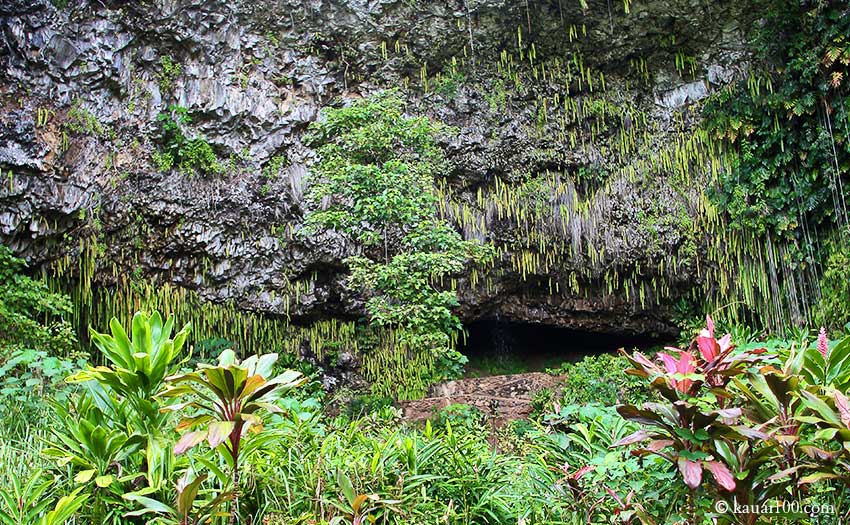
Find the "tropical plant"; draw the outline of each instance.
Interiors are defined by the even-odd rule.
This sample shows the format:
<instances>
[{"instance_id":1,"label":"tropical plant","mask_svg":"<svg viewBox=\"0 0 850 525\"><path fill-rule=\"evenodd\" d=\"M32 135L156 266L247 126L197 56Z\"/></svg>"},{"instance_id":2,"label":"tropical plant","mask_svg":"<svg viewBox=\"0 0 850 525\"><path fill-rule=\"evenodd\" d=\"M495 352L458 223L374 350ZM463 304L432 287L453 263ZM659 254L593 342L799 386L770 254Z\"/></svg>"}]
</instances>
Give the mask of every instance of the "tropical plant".
<instances>
[{"instance_id":1,"label":"tropical plant","mask_svg":"<svg viewBox=\"0 0 850 525\"><path fill-rule=\"evenodd\" d=\"M401 502L397 500L385 500L374 494L359 494L355 491L352 481L344 471L338 469L336 477L337 483L343 497L342 499L330 499L328 502L340 511L343 515L333 517L330 521L330 525L360 525L366 522L373 523L376 518L371 514L380 509L384 510L393 505Z\"/></svg>"},{"instance_id":2,"label":"tropical plant","mask_svg":"<svg viewBox=\"0 0 850 525\"><path fill-rule=\"evenodd\" d=\"M80 383L94 380L119 398L128 401L132 410L125 413L134 418L131 422L132 428L145 431L149 437L156 437L162 428L164 419L155 395L164 387L166 376L175 373L180 364L175 362L190 332L190 325L186 325L171 339L175 318L169 317L164 324L160 313L155 311L149 316L143 312L137 312L132 319L131 340L117 319L113 318L110 323L111 335L99 333L91 328L90 333L92 342L112 366L90 367L69 377L67 381Z\"/></svg>"},{"instance_id":3,"label":"tropical plant","mask_svg":"<svg viewBox=\"0 0 850 525\"><path fill-rule=\"evenodd\" d=\"M622 370L628 366L628 361L620 355L606 354L584 356L579 362L563 364L550 372L565 377L561 391L561 405L596 403L612 405L622 402L634 404L649 400L649 393L640 379L634 376L623 374Z\"/></svg>"},{"instance_id":4,"label":"tropical plant","mask_svg":"<svg viewBox=\"0 0 850 525\"><path fill-rule=\"evenodd\" d=\"M167 378L167 387L159 396L164 399L182 398L182 402L164 407L168 411L179 411L189 408L195 409L192 415L184 417L177 426L177 431L184 432L173 450L176 455L184 453L205 440L213 450L218 450L227 462L231 470L232 495L231 524L236 522L238 511L240 476L240 457L243 452L243 439L250 434L259 434L263 428L262 412L283 412L273 401L274 396L301 385L305 380L299 372L288 371L271 378L273 366L277 359L277 354L255 355L240 362L232 350L225 350L220 356L217 366L199 364L197 371L175 375ZM256 447L262 441L258 435L250 441Z\"/></svg>"},{"instance_id":5,"label":"tropical plant","mask_svg":"<svg viewBox=\"0 0 850 525\"><path fill-rule=\"evenodd\" d=\"M208 141L202 137L198 136L190 138L185 135L184 128L192 122L187 108L174 105L170 105L167 112L160 113L157 118L161 125L163 148L159 151L154 152L153 160L160 171L168 171L175 167L185 174L192 174L199 173L203 175L217 174L224 171L224 166L220 163L214 150Z\"/></svg>"},{"instance_id":6,"label":"tropical plant","mask_svg":"<svg viewBox=\"0 0 850 525\"><path fill-rule=\"evenodd\" d=\"M89 496L80 493L83 488L77 488L69 494L60 498L51 510L40 516L38 520L28 523L34 523L34 525L65 525L79 510L87 501Z\"/></svg>"},{"instance_id":7,"label":"tropical plant","mask_svg":"<svg viewBox=\"0 0 850 525\"><path fill-rule=\"evenodd\" d=\"M54 389L60 398L68 393L61 383L64 375L74 365L74 361L80 361L86 356L77 350L77 339L69 320L72 310L71 302L67 296L51 292L45 281L34 279L24 274L26 267L24 260L14 257L9 247L0 244L0 400L7 411L1 426L10 436L21 430L24 421L38 419L43 411L40 395L47 389Z\"/></svg>"},{"instance_id":8,"label":"tropical plant","mask_svg":"<svg viewBox=\"0 0 850 525\"><path fill-rule=\"evenodd\" d=\"M125 514L129 517L152 514L156 515L149 523L165 525L198 525L210 523L217 517L228 517L229 513L221 511L222 506L230 497L230 493L222 492L212 498L198 500L202 484L207 478L206 473L194 477L191 471L187 471L176 484L176 498L173 507L139 493L131 493L123 495L126 500L140 504L142 508Z\"/></svg>"},{"instance_id":9,"label":"tropical plant","mask_svg":"<svg viewBox=\"0 0 850 525\"><path fill-rule=\"evenodd\" d=\"M81 393L65 402L51 402L58 423L51 428L52 438L44 453L62 468L70 467L74 482L80 484L93 500L86 512L96 523L123 522L128 503L121 496L138 485L142 478L152 490L162 490L165 481L170 480L174 462L168 439L162 432L168 419L155 396L163 388L166 375L177 370L176 360L188 335L188 324L172 339L173 317L164 322L158 311L150 315L138 311L132 321L132 341L116 319L110 322L111 335L90 330L92 340L110 366L88 367L70 376L67 381L85 386Z\"/></svg>"},{"instance_id":10,"label":"tropical plant","mask_svg":"<svg viewBox=\"0 0 850 525\"><path fill-rule=\"evenodd\" d=\"M805 390L801 390L802 404L807 410L806 414L797 418L800 421L814 426L818 430L812 437L810 443L800 447L810 460L807 466L815 472L802 478L800 483L809 483L825 479L838 479L850 487L850 402L845 394L834 389L827 393L819 395Z\"/></svg>"},{"instance_id":11,"label":"tropical plant","mask_svg":"<svg viewBox=\"0 0 850 525\"><path fill-rule=\"evenodd\" d=\"M803 409L796 394L800 385L800 378L794 371L794 363L799 361L792 353L782 371L769 366L745 378L734 378L734 383L744 402L744 415L764 436L748 433L736 439L725 439L718 442L716 449L725 462L735 474L736 485L733 491L721 494L730 504L728 508L733 509L735 504L744 505L749 509L757 509L770 502L787 496L789 492L795 498L801 497L798 490L801 428L798 418ZM759 522L759 513L738 513L730 511L725 516L729 522L749 525Z\"/></svg>"},{"instance_id":12,"label":"tropical plant","mask_svg":"<svg viewBox=\"0 0 850 525\"><path fill-rule=\"evenodd\" d=\"M850 70L850 43L846 36L850 27L846 3L837 1L799 2L792 0L759 0L758 5L765 21L754 26L755 64L747 78L720 91L704 105L704 125L711 131L730 142L735 156L730 169L719 174L713 198L730 214L734 225L812 243L811 234L822 226L847 227L847 207L848 191L847 166L850 161L850 144L847 140L848 107L846 103Z\"/></svg>"},{"instance_id":13,"label":"tropical plant","mask_svg":"<svg viewBox=\"0 0 850 525\"><path fill-rule=\"evenodd\" d=\"M545 416L546 432L532 435L531 439L544 451L548 468L562 473L562 480L558 482L577 500L574 506L585 509L586 520L603 519L607 516L616 515L622 523L652 523L651 515L664 509L668 517L677 500L683 496L681 491L671 490L670 482L675 478L661 459L637 457L620 448L611 446L637 430L637 425L620 417L614 408L596 404L559 406L555 405L556 412ZM646 505L634 500L634 494L639 494Z\"/></svg>"},{"instance_id":14,"label":"tropical plant","mask_svg":"<svg viewBox=\"0 0 850 525\"><path fill-rule=\"evenodd\" d=\"M3 505L0 509L0 524L7 525L28 525L36 522L44 514L51 502L47 496L49 491L53 488L53 480L44 476L43 471L37 470L25 481L21 480L18 476L13 476L8 487L0 488L0 501Z\"/></svg>"},{"instance_id":15,"label":"tropical plant","mask_svg":"<svg viewBox=\"0 0 850 525\"><path fill-rule=\"evenodd\" d=\"M803 363L800 372L809 385L815 385L823 387L833 387L845 393L850 385L850 337L831 343L827 337L826 332L823 328L819 334L816 346L810 346L802 352Z\"/></svg>"},{"instance_id":16,"label":"tropical plant","mask_svg":"<svg viewBox=\"0 0 850 525\"><path fill-rule=\"evenodd\" d=\"M51 430L54 438L42 454L55 461L58 467L70 466L74 482L81 485L86 495L93 495L94 500L89 513L93 522L121 524L123 508L121 497L128 486L123 467L126 461L141 448L143 440L139 435L129 436L123 427L115 426L113 420L105 414L91 394L86 391L68 405L53 403L58 422Z\"/></svg>"},{"instance_id":17,"label":"tropical plant","mask_svg":"<svg viewBox=\"0 0 850 525\"><path fill-rule=\"evenodd\" d=\"M638 455L658 455L677 467L686 486L690 489L689 512L691 523L695 523L697 490L702 484L704 470L710 472L714 478L718 491L734 491L737 486L735 476L724 458L724 443L751 439L765 439L767 435L741 423L742 408L728 406L732 398L726 387L734 377L744 375L750 367L767 359L762 349L736 354L729 334L718 340L714 335L714 324L709 316L705 328L687 350L668 348L672 352L678 352L678 358L666 353L657 354L662 366L651 361L638 351L627 357L634 367L626 372L650 380L650 388L656 390L666 403L646 403L640 408L633 405L619 405L617 410L623 418L645 425L651 429L641 429L617 442L616 447L649 441L647 445L632 451Z\"/></svg>"},{"instance_id":18,"label":"tropical plant","mask_svg":"<svg viewBox=\"0 0 850 525\"><path fill-rule=\"evenodd\" d=\"M447 221L438 219L435 179L445 174L447 164L435 138L447 128L424 117L405 117L403 102L395 92L389 91L353 103L343 108L323 110L321 119L311 125L310 143L316 147L320 157L311 174L307 197L309 207L304 234L312 235L320 228L333 228L362 246L361 253L345 260L351 270L350 286L364 290L367 294L366 310L373 325L391 331L394 343L403 347L431 349L439 366L435 376L424 378L424 384L444 378L460 369L461 354L452 349L451 339L461 328L459 320L452 310L457 304L456 292L440 289L443 281L461 273L469 263L484 264L493 260L495 252L492 246L464 239Z\"/></svg>"}]
</instances>

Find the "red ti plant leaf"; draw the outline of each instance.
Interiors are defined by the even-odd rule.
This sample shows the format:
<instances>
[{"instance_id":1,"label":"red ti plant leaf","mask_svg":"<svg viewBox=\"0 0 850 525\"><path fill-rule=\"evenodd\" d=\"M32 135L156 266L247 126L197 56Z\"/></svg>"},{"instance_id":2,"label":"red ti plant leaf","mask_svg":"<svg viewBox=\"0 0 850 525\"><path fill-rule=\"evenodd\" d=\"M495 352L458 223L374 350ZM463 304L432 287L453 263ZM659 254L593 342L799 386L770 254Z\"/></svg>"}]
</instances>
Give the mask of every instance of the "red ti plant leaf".
<instances>
[{"instance_id":1,"label":"red ti plant leaf","mask_svg":"<svg viewBox=\"0 0 850 525\"><path fill-rule=\"evenodd\" d=\"M717 410L716 412L720 417L728 420L732 420L736 419L742 415L742 408L733 407L735 408L721 409Z\"/></svg>"},{"instance_id":2,"label":"red ti plant leaf","mask_svg":"<svg viewBox=\"0 0 850 525\"><path fill-rule=\"evenodd\" d=\"M575 472L572 476L574 480L578 480L583 476L588 473L594 470L595 470L596 467L592 465L588 465L581 468Z\"/></svg>"},{"instance_id":3,"label":"red ti plant leaf","mask_svg":"<svg viewBox=\"0 0 850 525\"><path fill-rule=\"evenodd\" d=\"M664 427L665 423L660 415L650 410L643 410L631 405L619 405L616 409L619 414L625 419L647 425Z\"/></svg>"},{"instance_id":4,"label":"red ti plant leaf","mask_svg":"<svg viewBox=\"0 0 850 525\"><path fill-rule=\"evenodd\" d=\"M687 486L692 489L696 489L700 485L702 478L702 466L697 462L689 460L683 457L678 457L678 467Z\"/></svg>"},{"instance_id":5,"label":"red ti plant leaf","mask_svg":"<svg viewBox=\"0 0 850 525\"><path fill-rule=\"evenodd\" d=\"M636 443L648 439L649 435L646 430L641 429L619 440L611 445L610 448L614 448L628 445Z\"/></svg>"},{"instance_id":6,"label":"red ti plant leaf","mask_svg":"<svg viewBox=\"0 0 850 525\"><path fill-rule=\"evenodd\" d=\"M610 488L606 486L605 485L605 489L608 493L617 503L621 508L626 508L627 504Z\"/></svg>"},{"instance_id":7,"label":"red ti plant leaf","mask_svg":"<svg viewBox=\"0 0 850 525\"><path fill-rule=\"evenodd\" d=\"M192 448L206 438L206 432L202 431L198 431L196 432L188 432L184 434L175 446L173 451L175 455L179 455Z\"/></svg>"},{"instance_id":8,"label":"red ti plant leaf","mask_svg":"<svg viewBox=\"0 0 850 525\"><path fill-rule=\"evenodd\" d=\"M620 353L632 364L634 368L627 369L625 372L626 374L645 378L663 373L661 369L644 355L636 351L631 355L626 353L624 349L620 349Z\"/></svg>"},{"instance_id":9,"label":"red ti plant leaf","mask_svg":"<svg viewBox=\"0 0 850 525\"><path fill-rule=\"evenodd\" d=\"M758 440L766 440L770 437L765 433L757 429L749 427L742 425L731 426L730 428L738 433L745 438L749 439Z\"/></svg>"},{"instance_id":10,"label":"red ti plant leaf","mask_svg":"<svg viewBox=\"0 0 850 525\"><path fill-rule=\"evenodd\" d=\"M848 405L848 400L846 396L839 391L836 390L834 399L835 401L835 405L839 413L840 419L843 424L850 429L850 405Z\"/></svg>"},{"instance_id":11,"label":"red ti plant leaf","mask_svg":"<svg viewBox=\"0 0 850 525\"><path fill-rule=\"evenodd\" d=\"M635 353L631 356L631 360L638 364L644 368L648 371L653 371L658 370L657 366L645 356L639 352L633 352Z\"/></svg>"},{"instance_id":12,"label":"red ti plant leaf","mask_svg":"<svg viewBox=\"0 0 850 525\"><path fill-rule=\"evenodd\" d=\"M703 330L697 338L697 344L703 358L707 363L712 361L720 354L720 346L713 336L709 334L707 330Z\"/></svg>"},{"instance_id":13,"label":"red ti plant leaf","mask_svg":"<svg viewBox=\"0 0 850 525\"><path fill-rule=\"evenodd\" d=\"M696 367L693 356L688 352L679 350L680 354L678 360L668 354L661 352L657 354L664 364L667 371L668 375L678 374L685 375L691 374L695 371ZM683 379L679 380L670 378L671 385L677 390L684 393L688 392L692 384L692 380L688 379Z\"/></svg>"},{"instance_id":14,"label":"red ti plant leaf","mask_svg":"<svg viewBox=\"0 0 850 525\"><path fill-rule=\"evenodd\" d=\"M806 455L817 461L821 461L828 462L835 460L835 458L839 456L841 452L835 452L827 450L817 447L809 445L804 445L800 447Z\"/></svg>"},{"instance_id":15,"label":"red ti plant leaf","mask_svg":"<svg viewBox=\"0 0 850 525\"><path fill-rule=\"evenodd\" d=\"M217 421L209 424L208 434L207 439L211 448L213 449L217 448L220 444L230 437L235 428L235 422L231 421Z\"/></svg>"},{"instance_id":16,"label":"red ti plant leaf","mask_svg":"<svg viewBox=\"0 0 850 525\"><path fill-rule=\"evenodd\" d=\"M735 489L736 485L734 477L726 465L717 461L706 461L705 465L714 477L718 485L728 491L732 491Z\"/></svg>"},{"instance_id":17,"label":"red ti plant leaf","mask_svg":"<svg viewBox=\"0 0 850 525\"><path fill-rule=\"evenodd\" d=\"M657 355L662 361L665 366L667 373L671 374L676 372L678 367L676 359L670 355L666 353L659 352ZM681 352L682 351L671 347L666 347L665 349L673 351L677 351Z\"/></svg>"},{"instance_id":18,"label":"red ti plant leaf","mask_svg":"<svg viewBox=\"0 0 850 525\"><path fill-rule=\"evenodd\" d=\"M665 448L674 444L674 441L669 439L657 439L659 440L654 440L649 443L646 447L647 450L651 452L657 452Z\"/></svg>"},{"instance_id":19,"label":"red ti plant leaf","mask_svg":"<svg viewBox=\"0 0 850 525\"><path fill-rule=\"evenodd\" d=\"M731 340L732 336L730 333L726 333L721 339L717 341L719 348L721 354L725 353L728 349L732 347L732 343ZM763 353L767 349L760 349L759 353Z\"/></svg>"}]
</instances>

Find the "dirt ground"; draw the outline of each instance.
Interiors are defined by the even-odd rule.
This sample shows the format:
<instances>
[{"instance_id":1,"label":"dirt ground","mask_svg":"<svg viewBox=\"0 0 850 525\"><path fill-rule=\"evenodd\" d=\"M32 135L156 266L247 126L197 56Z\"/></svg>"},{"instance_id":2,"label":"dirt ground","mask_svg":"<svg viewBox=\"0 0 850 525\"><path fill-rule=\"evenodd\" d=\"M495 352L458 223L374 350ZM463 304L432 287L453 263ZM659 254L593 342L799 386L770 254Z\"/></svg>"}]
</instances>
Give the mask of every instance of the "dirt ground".
<instances>
[{"instance_id":1,"label":"dirt ground","mask_svg":"<svg viewBox=\"0 0 850 525\"><path fill-rule=\"evenodd\" d=\"M409 401L401 403L405 418L412 421L428 419L438 410L453 404L466 404L476 407L486 415L494 426L498 427L511 420L527 418L532 410L531 402L533 393L544 388L556 390L564 380L563 376L556 376L540 372L533 372L524 374L502 375L464 379L438 384L431 388L428 397L420 400Z\"/></svg>"}]
</instances>

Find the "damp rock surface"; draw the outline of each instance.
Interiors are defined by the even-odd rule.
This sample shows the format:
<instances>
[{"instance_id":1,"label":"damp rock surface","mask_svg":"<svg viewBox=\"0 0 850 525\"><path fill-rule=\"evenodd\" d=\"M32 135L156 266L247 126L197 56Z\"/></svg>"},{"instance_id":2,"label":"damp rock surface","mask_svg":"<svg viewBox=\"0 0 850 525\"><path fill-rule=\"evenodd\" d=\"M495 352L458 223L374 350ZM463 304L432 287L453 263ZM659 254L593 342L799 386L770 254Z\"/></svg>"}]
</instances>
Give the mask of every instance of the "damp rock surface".
<instances>
[{"instance_id":1,"label":"damp rock surface","mask_svg":"<svg viewBox=\"0 0 850 525\"><path fill-rule=\"evenodd\" d=\"M106 286L122 275L139 274L197 291L205 300L233 303L240 309L300 320L362 316L363 298L346 288L344 259L356 249L332 230L308 237L298 234L305 213L303 197L314 155L303 137L323 107L402 85L410 113L429 115L456 128L442 143L452 167L446 178L455 200L472 206L488 232L464 231L466 236L502 243L507 249L485 287L461 280L459 312L464 321L497 318L614 333L673 333L671 301L639 303L635 290L606 289L605 275L615 266L685 293L699 277L687 264L676 273L658 271L660 261L689 242L683 224L656 218L688 216L694 192L663 179L638 184L625 178L607 181L603 191L594 181L629 163L602 141L638 124L629 114L607 129L591 120L567 125L542 117L541 97L567 96L530 62L525 75L535 83L517 88L499 62L502 51L529 53L533 42L535 56L572 60L605 76L605 97L584 91L577 104L602 101L614 108L632 106L648 117L654 134L644 146L657 149L668 141L673 112L687 109L747 70L742 28L748 24L746 2L649 1L634 4L629 14L604 2L527 2L488 0L430 2L294 0L218 1L163 0L153 2L81 1L16 0L0 5L0 95L3 107L0 119L0 238L35 267L82 256L81 239L96 239L99 259L95 279ZM561 193L587 200L590 212L566 227L556 217L570 202L545 195L522 205L544 207L552 221L520 226L503 217L494 205L476 203L478 193L496 195L497 180L516 188L554 175L569 188ZM158 114L183 106L191 118L186 133L208 140L224 169L218 175L159 170L153 159L160 146ZM547 246L517 248L529 237L528 228L545 231L552 246L575 247L575 256L527 273L517 269L524 250L548 251ZM690 56L688 72L677 71L676 53ZM572 292L565 287L580 272L583 293ZM637 73L641 60L653 66L652 76ZM434 83L428 89L416 83L423 75ZM583 138L574 144L567 137L578 130ZM457 74L450 73L452 61L463 63Z\"/></svg>"}]
</instances>

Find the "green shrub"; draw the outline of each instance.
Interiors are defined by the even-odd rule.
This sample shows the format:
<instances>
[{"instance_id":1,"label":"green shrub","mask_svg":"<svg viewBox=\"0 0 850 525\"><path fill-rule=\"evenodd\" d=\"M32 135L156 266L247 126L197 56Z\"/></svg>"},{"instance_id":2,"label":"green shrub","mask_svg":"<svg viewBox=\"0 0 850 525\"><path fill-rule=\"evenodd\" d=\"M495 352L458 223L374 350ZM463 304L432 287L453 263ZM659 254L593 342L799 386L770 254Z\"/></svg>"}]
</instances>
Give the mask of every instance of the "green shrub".
<instances>
[{"instance_id":1,"label":"green shrub","mask_svg":"<svg viewBox=\"0 0 850 525\"><path fill-rule=\"evenodd\" d=\"M61 401L69 392L63 381L67 372L81 364L85 355L79 351L71 324L65 319L71 315L71 303L67 296L50 292L46 282L28 277L23 273L26 267L24 261L13 256L9 247L0 245L0 405L7 407L0 428L6 435L15 435L26 430L27 425L41 421L46 411L42 396L49 391Z\"/></svg>"},{"instance_id":2,"label":"green shrub","mask_svg":"<svg viewBox=\"0 0 850 525\"><path fill-rule=\"evenodd\" d=\"M346 107L324 109L320 120L311 124L310 144L318 150L319 162L312 168L306 199L309 209L302 235L312 235L327 227L343 234L360 247L360 254L345 259L351 273L348 285L366 296L365 308L371 325L393 334L394 345L430 352L435 366L429 371L420 366L411 371L421 390L431 382L454 377L462 370L463 356L454 350L452 342L462 326L453 309L458 304L456 291L444 289L442 282L464 272L471 264L485 264L494 258L495 252L491 245L465 240L448 221L438 218L435 179L446 174L446 161L436 137L447 128L425 117L405 116L403 102L395 92L384 92ZM368 378L378 393L398 392L401 388L395 377L385 371L381 374L367 368Z\"/></svg>"},{"instance_id":3,"label":"green shrub","mask_svg":"<svg viewBox=\"0 0 850 525\"><path fill-rule=\"evenodd\" d=\"M184 126L191 123L187 108L178 106L172 105L167 112L162 112L157 116L160 123L163 144L162 149L153 153L153 161L159 171L169 171L175 167L185 174L199 173L203 175L217 174L222 173L224 169L211 145L202 137L189 138L184 133Z\"/></svg>"},{"instance_id":4,"label":"green shrub","mask_svg":"<svg viewBox=\"0 0 850 525\"><path fill-rule=\"evenodd\" d=\"M845 100L850 92L850 41L846 39L850 26L844 2L799 2L795 0L760 0L759 4L766 20L754 26L755 67L751 68L749 78L720 91L706 102L703 113L707 129L733 146L736 155L731 169L719 171L713 198L730 215L733 225L750 231L767 232L795 240L805 239L821 225L846 227L847 211L842 203L850 198L847 169L850 158L850 142L847 138L848 110Z\"/></svg>"},{"instance_id":5,"label":"green shrub","mask_svg":"<svg viewBox=\"0 0 850 525\"><path fill-rule=\"evenodd\" d=\"M473 406L465 404L454 404L443 408L435 413L433 420L436 425L445 427L448 424L455 428L464 427L476 428L484 424L485 420L485 415L477 408Z\"/></svg>"},{"instance_id":6,"label":"green shrub","mask_svg":"<svg viewBox=\"0 0 850 525\"><path fill-rule=\"evenodd\" d=\"M448 99L452 99L456 96L459 89L467 79L458 66L456 59L450 63L446 64L442 72L438 74L434 82L434 91L439 94Z\"/></svg>"},{"instance_id":7,"label":"green shrub","mask_svg":"<svg viewBox=\"0 0 850 525\"><path fill-rule=\"evenodd\" d=\"M37 422L44 422L47 414L44 400L46 395L59 402L66 402L73 389L64 382L65 377L85 363L84 358L70 359L50 355L46 350L24 349L15 349L8 355L3 357L0 366L0 404L8 408L0 424L0 435L25 435L27 427Z\"/></svg>"},{"instance_id":8,"label":"green shrub","mask_svg":"<svg viewBox=\"0 0 850 525\"><path fill-rule=\"evenodd\" d=\"M178 63L169 55L164 55L160 57L160 70L157 75L159 86L163 96L172 88L174 81L182 74L182 66Z\"/></svg>"},{"instance_id":9,"label":"green shrub","mask_svg":"<svg viewBox=\"0 0 850 525\"><path fill-rule=\"evenodd\" d=\"M83 107L81 99L76 99L67 114L66 127L76 133L80 133L97 137L108 137L114 134L112 130L101 123L95 115Z\"/></svg>"},{"instance_id":10,"label":"green shrub","mask_svg":"<svg viewBox=\"0 0 850 525\"><path fill-rule=\"evenodd\" d=\"M613 405L624 402L629 403L643 402L649 399L649 394L639 379L625 374L624 370L628 368L628 361L623 357L610 354L600 354L586 357L575 363L565 363L558 369L550 372L566 376L561 391L562 404L572 404L601 403L607 405Z\"/></svg>"},{"instance_id":11,"label":"green shrub","mask_svg":"<svg viewBox=\"0 0 850 525\"><path fill-rule=\"evenodd\" d=\"M818 324L833 330L842 330L850 320L850 247L846 246L842 248L837 248L832 251L827 260L823 277L820 282L821 292L821 298L816 316L816 320Z\"/></svg>"},{"instance_id":12,"label":"green shrub","mask_svg":"<svg viewBox=\"0 0 850 525\"><path fill-rule=\"evenodd\" d=\"M564 405L555 413L550 413L544 418L545 430L534 433L529 437L545 455L549 468L560 470L563 475L562 482L573 500L568 506L572 509L587 509L586 523L605 523L608 516L622 514L626 516L658 517L658 523L681 523L681 510L687 492L672 484L676 476L675 471L659 457L648 456L642 457L631 454L630 450L613 448L615 443L639 429L638 425L622 419L613 407L597 403L580 405ZM649 523L637 519L634 523Z\"/></svg>"},{"instance_id":13,"label":"green shrub","mask_svg":"<svg viewBox=\"0 0 850 525\"><path fill-rule=\"evenodd\" d=\"M49 351L53 355L69 355L76 345L76 338L69 323L64 318L70 316L72 307L70 300L67 296L51 292L44 281L33 279L24 274L25 262L21 259L14 257L8 247L0 245L0 347L7 350L24 348Z\"/></svg>"},{"instance_id":14,"label":"green shrub","mask_svg":"<svg viewBox=\"0 0 850 525\"><path fill-rule=\"evenodd\" d=\"M370 413L377 412L386 407L393 406L393 399L387 396L373 395L362 395L352 398L345 406L345 412L349 418L354 419L365 416Z\"/></svg>"}]
</instances>

